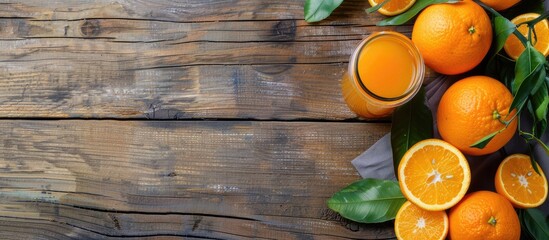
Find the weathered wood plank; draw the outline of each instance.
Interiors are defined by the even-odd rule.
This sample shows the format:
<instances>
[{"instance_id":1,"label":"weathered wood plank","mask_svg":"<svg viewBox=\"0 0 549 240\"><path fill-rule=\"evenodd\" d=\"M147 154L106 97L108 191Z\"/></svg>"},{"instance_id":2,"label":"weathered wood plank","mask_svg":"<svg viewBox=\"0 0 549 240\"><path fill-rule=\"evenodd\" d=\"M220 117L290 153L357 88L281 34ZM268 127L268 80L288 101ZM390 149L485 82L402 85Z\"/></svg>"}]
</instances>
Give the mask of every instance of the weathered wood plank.
<instances>
[{"instance_id":1,"label":"weathered wood plank","mask_svg":"<svg viewBox=\"0 0 549 240\"><path fill-rule=\"evenodd\" d=\"M4 1L0 7L0 118L54 118L211 119L310 119L343 120L357 117L346 106L340 94L339 83L350 54L357 42L373 31L394 30L410 35L410 26L396 27L379 27L373 26L380 18L379 14L366 14L362 11L368 4L364 1L347 1L335 12L333 17L318 24L309 24L303 21L303 3L299 1L256 1L248 0L216 1L86 1L78 0L49 2L31 1Z\"/></svg>"},{"instance_id":2,"label":"weathered wood plank","mask_svg":"<svg viewBox=\"0 0 549 240\"><path fill-rule=\"evenodd\" d=\"M323 119L342 120L356 117L346 106L339 91L339 80L345 70L350 53L358 41L373 31L392 29L410 35L410 26L383 28L361 25L309 25L300 20L209 22L167 22L148 20L111 19L40 21L29 19L0 18L0 63L0 117L40 117L59 118L72 117L95 118L166 118L297 119Z\"/></svg>"},{"instance_id":3,"label":"weathered wood plank","mask_svg":"<svg viewBox=\"0 0 549 240\"><path fill-rule=\"evenodd\" d=\"M155 1L131 0L97 0L92 2L85 0L50 1L32 0L21 1L15 0L2 0L0 11L0 17L23 18L29 18L43 20L53 20L64 19L69 20L93 18L153 19L162 21L185 22L217 21L266 20L298 20L303 19L303 1L274 0L270 1L250 0L228 0L224 1L214 0L159 0ZM338 24L360 22L367 18L371 21L378 21L384 17L377 13L367 15L364 11L370 4L361 0L346 0L333 14L332 18L328 19L323 23Z\"/></svg>"},{"instance_id":4,"label":"weathered wood plank","mask_svg":"<svg viewBox=\"0 0 549 240\"><path fill-rule=\"evenodd\" d=\"M3 79L0 83L0 116L11 117L93 117L169 119L208 118L243 118L276 119L314 118L323 119L342 119L354 117L343 101L339 88L339 78L343 73L345 64L309 65L290 65L218 66L198 66L136 70L132 72L109 70L109 62L99 65L90 65L76 72L67 72L51 70L28 72L26 68L21 71L11 71L0 73ZM43 65L43 68L60 68L59 66Z\"/></svg>"},{"instance_id":5,"label":"weathered wood plank","mask_svg":"<svg viewBox=\"0 0 549 240\"><path fill-rule=\"evenodd\" d=\"M394 237L390 225L361 225L343 221L327 209L325 202L336 191L359 178L350 161L388 131L388 124L289 122L229 122L207 121L188 122L112 121L20 121L2 120L0 126L0 222L0 238L11 238L24 231L50 239L62 236L81 238L99 238L173 236L208 237L226 239L259 238L294 239L314 238L323 239L357 238L366 239Z\"/></svg>"},{"instance_id":6,"label":"weathered wood plank","mask_svg":"<svg viewBox=\"0 0 549 240\"><path fill-rule=\"evenodd\" d=\"M369 25L374 23L366 20L359 24L331 25L310 24L302 20L273 20L255 21L251 20L210 22L167 22L150 19L119 19L101 18L74 20L40 20L21 18L1 18L0 25L3 30L0 34L0 40L16 40L40 38L76 38L103 39L109 42L130 42L143 43L166 42L170 44L182 44L202 41L207 42L251 42L326 41L359 40L366 36L373 31L392 30L401 32L410 35L410 25L378 27Z\"/></svg>"}]
</instances>

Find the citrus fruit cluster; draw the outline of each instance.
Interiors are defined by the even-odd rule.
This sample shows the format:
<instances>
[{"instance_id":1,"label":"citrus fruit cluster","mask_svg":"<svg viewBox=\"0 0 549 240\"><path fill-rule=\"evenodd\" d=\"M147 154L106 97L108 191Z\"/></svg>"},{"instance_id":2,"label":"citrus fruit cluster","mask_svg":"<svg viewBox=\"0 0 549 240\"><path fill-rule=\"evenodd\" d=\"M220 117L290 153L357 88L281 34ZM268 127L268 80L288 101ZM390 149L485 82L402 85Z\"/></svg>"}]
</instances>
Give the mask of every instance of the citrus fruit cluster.
<instances>
[{"instance_id":1,"label":"citrus fruit cluster","mask_svg":"<svg viewBox=\"0 0 549 240\"><path fill-rule=\"evenodd\" d=\"M395 233L398 239L445 239L448 235L452 239L519 239L521 230L519 220L514 208L524 208L537 207L546 201L548 192L548 184L543 172L539 167L539 173L535 172L528 156L521 154L514 154L503 160L499 166L495 178L496 192L482 191L467 193L471 179L471 172L467 160L460 150L449 143L438 139L428 139L419 142L412 146L405 154L401 160L398 169L398 175L401 191L408 201L402 205L395 218Z\"/></svg>"},{"instance_id":2,"label":"citrus fruit cluster","mask_svg":"<svg viewBox=\"0 0 549 240\"><path fill-rule=\"evenodd\" d=\"M412 146L404 155L400 162L398 169L399 183L403 194L409 202L400 209L395 221L395 233L399 239L444 239L449 235L451 239L519 239L521 230L518 217L513 207L522 208L538 207L546 201L548 192L547 179L538 164L539 174L534 170L529 155L515 154L508 157L501 162L495 177L495 186L497 193L486 191L467 193L471 179L471 173L468 162L463 153L470 155L483 155L495 152L506 144L513 136L517 127L516 120L511 119L515 111L509 111L513 97L507 88L497 80L484 76L471 76L455 82L443 95L439 104L437 114L437 128L443 140L433 139L424 140ZM500 131L483 149L470 147L473 143L483 136Z\"/></svg>"},{"instance_id":3,"label":"citrus fruit cluster","mask_svg":"<svg viewBox=\"0 0 549 240\"><path fill-rule=\"evenodd\" d=\"M493 30L489 17L482 7L471 0L463 0L458 2L435 4L428 6L418 16L414 24L412 34L412 40L420 51L427 66L437 72L448 75L454 75L464 73L479 65L489 51L492 42ZM536 49L546 56L549 56L549 22L545 18L534 26L536 36L533 44ZM391 0L377 10L383 14L389 16L400 14L413 6L416 0ZM505 41L504 50L510 57L516 60L525 49L516 36L512 35ZM517 26L518 31L524 35L528 36L528 27L522 23L540 17L538 13L528 13L517 16L510 21ZM504 10L517 4L520 0L480 0L485 4L498 11ZM384 0L368 0L372 6L376 6L384 2Z\"/></svg>"},{"instance_id":4,"label":"citrus fruit cluster","mask_svg":"<svg viewBox=\"0 0 549 240\"><path fill-rule=\"evenodd\" d=\"M395 233L399 239L444 239L448 236L452 239L519 239L521 230L520 223L515 208L531 208L539 206L547 200L548 182L539 164L536 171L529 156L521 154L512 154L501 162L494 178L496 192L484 191L468 192L472 172L464 154L478 156L493 153L509 142L517 130L517 110L511 108L514 96L503 83L487 76L471 76L455 82L443 95L438 106L436 118L438 131L442 139L429 139L421 141L409 148L400 161L397 173L401 190L408 201L398 211L395 221ZM462 74L475 68L484 60L491 47L494 34L489 16L484 9L472 0L463 0L450 3L432 4L421 11L414 23L411 38L421 53L426 65L436 72L448 75ZM545 56L549 56L549 22L545 19L535 23L532 45ZM390 16L402 13L414 5L415 0L392 0L377 10L382 14ZM502 47L508 56L516 60L525 49L516 36L511 35ZM511 20L521 34L528 36L529 27L521 23L537 18L540 14L526 13ZM520 0L479 0L497 11L505 10L517 4ZM385 0L368 0L372 6L380 5ZM483 141L487 135L491 141Z\"/></svg>"}]
</instances>

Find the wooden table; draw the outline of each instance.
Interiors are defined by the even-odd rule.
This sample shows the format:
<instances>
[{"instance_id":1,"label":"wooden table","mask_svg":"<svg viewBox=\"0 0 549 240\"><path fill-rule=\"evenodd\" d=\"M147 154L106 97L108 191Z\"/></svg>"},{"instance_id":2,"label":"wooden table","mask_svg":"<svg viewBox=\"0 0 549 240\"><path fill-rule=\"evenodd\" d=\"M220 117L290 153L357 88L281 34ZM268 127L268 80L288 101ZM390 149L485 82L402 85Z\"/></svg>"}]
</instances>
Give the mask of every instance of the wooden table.
<instances>
[{"instance_id":1,"label":"wooden table","mask_svg":"<svg viewBox=\"0 0 549 240\"><path fill-rule=\"evenodd\" d=\"M380 28L374 25L384 16L364 13L368 3L362 0L347 0L329 19L316 24L308 24L303 19L303 1L289 0L154 0L76 0L54 1L32 0L1 0L0 8L0 239L7 239L165 239L174 238L197 239L393 239L392 223L365 225L347 221L327 209L326 201L334 192L360 178L350 161L389 131L389 122L370 122L359 119L346 107L340 92L340 79L346 68L350 53L358 41L374 31L393 30L410 35L410 26Z\"/></svg>"}]
</instances>

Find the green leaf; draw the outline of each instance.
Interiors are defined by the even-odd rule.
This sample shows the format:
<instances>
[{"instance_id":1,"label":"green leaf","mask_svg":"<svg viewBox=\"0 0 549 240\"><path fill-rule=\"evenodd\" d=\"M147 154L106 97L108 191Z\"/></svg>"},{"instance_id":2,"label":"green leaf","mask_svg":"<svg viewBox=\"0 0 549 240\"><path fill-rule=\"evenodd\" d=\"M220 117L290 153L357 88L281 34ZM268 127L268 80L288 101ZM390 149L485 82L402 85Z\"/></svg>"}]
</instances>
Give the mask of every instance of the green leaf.
<instances>
[{"instance_id":1,"label":"green leaf","mask_svg":"<svg viewBox=\"0 0 549 240\"><path fill-rule=\"evenodd\" d=\"M538 165L537 162L536 155L534 153L534 145L528 142L527 141L527 145L530 153L530 159L531 165L534 170L536 173L541 175L539 171Z\"/></svg>"},{"instance_id":2,"label":"green leaf","mask_svg":"<svg viewBox=\"0 0 549 240\"><path fill-rule=\"evenodd\" d=\"M462 1L460 0L417 0L412 7L405 12L396 16L388 18L385 19L377 23L378 26L401 25L407 22L415 16L422 10L428 6L433 4L446 3L456 3Z\"/></svg>"},{"instance_id":3,"label":"green leaf","mask_svg":"<svg viewBox=\"0 0 549 240\"><path fill-rule=\"evenodd\" d=\"M543 77L544 74L545 76L545 71L541 71L538 64L538 67L528 75L523 84L522 83L516 92L516 93L511 104L510 109L517 109L517 113L521 112L531 93L535 87L536 83L540 81L538 80Z\"/></svg>"},{"instance_id":4,"label":"green leaf","mask_svg":"<svg viewBox=\"0 0 549 240\"><path fill-rule=\"evenodd\" d=\"M527 42L526 48L517 60L515 67L515 78L512 87L512 91L515 96L511 105L511 109L516 108L519 113L531 94L534 94L537 90L544 82L546 77L546 73L544 67L546 60L544 56L532 46L530 42Z\"/></svg>"},{"instance_id":5,"label":"green leaf","mask_svg":"<svg viewBox=\"0 0 549 240\"><path fill-rule=\"evenodd\" d=\"M396 176L398 177L398 166L402 157L410 147L419 141L433 137L433 119L431 111L425 104L426 99L425 94L425 89L422 87L415 97L407 103L395 109L392 119L391 136L391 143L393 155L393 162Z\"/></svg>"},{"instance_id":6,"label":"green leaf","mask_svg":"<svg viewBox=\"0 0 549 240\"><path fill-rule=\"evenodd\" d=\"M527 209L520 209L519 214L520 221L523 226L532 237L537 240L545 240L549 239L549 225L543 214L540 210L533 208Z\"/></svg>"},{"instance_id":7,"label":"green leaf","mask_svg":"<svg viewBox=\"0 0 549 240\"><path fill-rule=\"evenodd\" d=\"M333 195L328 201L328 207L337 212L343 217L357 222L368 223L374 223L383 222L394 219L399 209L406 200L402 194L398 182L389 180L371 179L363 179L349 185Z\"/></svg>"},{"instance_id":8,"label":"green leaf","mask_svg":"<svg viewBox=\"0 0 549 240\"><path fill-rule=\"evenodd\" d=\"M536 135L536 137L540 137L544 134L547 129L547 120L543 120L536 122L534 126L535 126L534 131L534 135Z\"/></svg>"},{"instance_id":9,"label":"green leaf","mask_svg":"<svg viewBox=\"0 0 549 240\"><path fill-rule=\"evenodd\" d=\"M513 94L516 94L519 88L522 84L527 78L529 76L538 68L540 69L544 67L546 60L543 54L541 54L538 50L534 48L530 42L527 42L526 48L517 60L515 68L515 80L512 87ZM546 78L544 74L543 77L539 84ZM534 93L534 89L531 89L530 93Z\"/></svg>"},{"instance_id":10,"label":"green leaf","mask_svg":"<svg viewBox=\"0 0 549 240\"><path fill-rule=\"evenodd\" d=\"M548 90L546 85L545 85L541 87L540 87L536 93L534 94L532 99L533 101L535 114L537 119L544 120L546 119L548 110L549 102L549 95Z\"/></svg>"},{"instance_id":11,"label":"green leaf","mask_svg":"<svg viewBox=\"0 0 549 240\"><path fill-rule=\"evenodd\" d=\"M367 13L372 13L378 10L384 6L386 4L392 0L384 0L383 2L373 7L371 7L367 9L366 10Z\"/></svg>"},{"instance_id":12,"label":"green leaf","mask_svg":"<svg viewBox=\"0 0 549 240\"><path fill-rule=\"evenodd\" d=\"M343 1L343 0L305 0L304 10L305 20L308 22L317 22L322 20L328 17Z\"/></svg>"},{"instance_id":13,"label":"green leaf","mask_svg":"<svg viewBox=\"0 0 549 240\"><path fill-rule=\"evenodd\" d=\"M530 102L532 107L531 111L534 121L533 128L533 132L536 137L540 138L543 134L547 128L547 116L549 104L549 93L547 85L545 81L540 88L530 97Z\"/></svg>"},{"instance_id":14,"label":"green leaf","mask_svg":"<svg viewBox=\"0 0 549 240\"><path fill-rule=\"evenodd\" d=\"M470 146L470 147L482 149L498 134L501 132L502 132L502 130L498 130L498 131L492 133L482 138L476 142L471 145Z\"/></svg>"},{"instance_id":15,"label":"green leaf","mask_svg":"<svg viewBox=\"0 0 549 240\"><path fill-rule=\"evenodd\" d=\"M520 86L514 95L513 101L511 104L510 109L514 109L516 108L519 114L521 112L529 97L532 90L533 87L534 89L535 82L542 74L539 68L537 68L532 72L529 74L525 80L525 83Z\"/></svg>"},{"instance_id":16,"label":"green leaf","mask_svg":"<svg viewBox=\"0 0 549 240\"><path fill-rule=\"evenodd\" d=\"M507 39L514 31L516 27L516 25L514 24L506 18L505 18L501 16L496 16L493 20L495 36L495 45L494 54L498 53L503 47Z\"/></svg>"}]
</instances>

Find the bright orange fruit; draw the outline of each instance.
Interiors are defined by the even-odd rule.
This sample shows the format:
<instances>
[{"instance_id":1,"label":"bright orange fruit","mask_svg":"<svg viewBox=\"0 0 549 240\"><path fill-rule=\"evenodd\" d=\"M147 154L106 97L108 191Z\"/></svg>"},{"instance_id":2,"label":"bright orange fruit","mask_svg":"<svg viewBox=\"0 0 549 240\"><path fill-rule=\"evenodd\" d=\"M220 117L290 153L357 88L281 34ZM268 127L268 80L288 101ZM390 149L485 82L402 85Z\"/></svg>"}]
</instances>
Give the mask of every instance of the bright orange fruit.
<instances>
[{"instance_id":1,"label":"bright orange fruit","mask_svg":"<svg viewBox=\"0 0 549 240\"><path fill-rule=\"evenodd\" d=\"M409 9L416 1L417 0L391 0L383 6L378 10L378 12L387 16L393 16L401 13ZM384 2L386 0L368 0L371 6L374 7Z\"/></svg>"},{"instance_id":2,"label":"bright orange fruit","mask_svg":"<svg viewBox=\"0 0 549 240\"><path fill-rule=\"evenodd\" d=\"M548 192L548 184L544 172L538 164L539 175L532 166L530 157L523 154L513 154L504 159L499 166L495 177L496 191L507 198L515 207L522 208L530 208L537 207L544 203L547 198Z\"/></svg>"},{"instance_id":3,"label":"bright orange fruit","mask_svg":"<svg viewBox=\"0 0 549 240\"><path fill-rule=\"evenodd\" d=\"M423 10L417 18L413 27L412 35L412 39L422 55L427 66L437 72L444 74L451 75L463 73L472 69L480 63L487 53L490 48L492 40L492 29L490 20L483 8L470 0L465 0L460 2L451 4L433 4Z\"/></svg>"},{"instance_id":4,"label":"bright orange fruit","mask_svg":"<svg viewBox=\"0 0 549 240\"><path fill-rule=\"evenodd\" d=\"M549 21L545 19L535 24L534 26L535 35L535 39L532 35L533 42L532 40L533 46L545 56L549 56ZM521 55L525 48L515 35L510 35L504 45L504 49L507 54L512 58L516 60ZM527 13L520 15L510 21L516 25L534 19L540 16L540 14L534 13ZM527 25L523 24L516 29L525 36L529 35L528 34L528 29Z\"/></svg>"},{"instance_id":5,"label":"bright orange fruit","mask_svg":"<svg viewBox=\"0 0 549 240\"><path fill-rule=\"evenodd\" d=\"M411 239L416 240L423 239L442 240L446 238L449 227L448 218L445 211L427 211L407 201L402 206L399 210L396 216L394 226L396 236L400 240L404 240Z\"/></svg>"},{"instance_id":6,"label":"bright orange fruit","mask_svg":"<svg viewBox=\"0 0 549 240\"><path fill-rule=\"evenodd\" d=\"M473 76L455 82L443 95L438 107L437 118L437 126L440 134L444 140L450 143L459 149L464 153L471 155L483 155L495 152L502 147L512 138L516 131L517 125L516 119L513 120L505 130L498 134L482 149L470 147L475 143L487 135L503 129L505 125L500 121L510 120L515 111L509 112L509 108L513 99L511 92L500 82L492 78L484 76Z\"/></svg>"},{"instance_id":7,"label":"bright orange fruit","mask_svg":"<svg viewBox=\"0 0 549 240\"><path fill-rule=\"evenodd\" d=\"M437 211L448 209L460 201L466 193L470 183L471 177L470 169L467 161L463 154L456 148L447 142L437 139L428 139L419 142L412 146L404 155L400 162L398 169L399 182L403 195L411 202L426 210Z\"/></svg>"},{"instance_id":8,"label":"bright orange fruit","mask_svg":"<svg viewBox=\"0 0 549 240\"><path fill-rule=\"evenodd\" d=\"M487 191L479 191L467 195L454 207L449 211L449 224L450 222L449 235L450 239L472 239L495 240L519 240L521 231L518 217L511 203L504 197L496 193Z\"/></svg>"}]
</instances>

